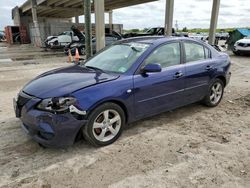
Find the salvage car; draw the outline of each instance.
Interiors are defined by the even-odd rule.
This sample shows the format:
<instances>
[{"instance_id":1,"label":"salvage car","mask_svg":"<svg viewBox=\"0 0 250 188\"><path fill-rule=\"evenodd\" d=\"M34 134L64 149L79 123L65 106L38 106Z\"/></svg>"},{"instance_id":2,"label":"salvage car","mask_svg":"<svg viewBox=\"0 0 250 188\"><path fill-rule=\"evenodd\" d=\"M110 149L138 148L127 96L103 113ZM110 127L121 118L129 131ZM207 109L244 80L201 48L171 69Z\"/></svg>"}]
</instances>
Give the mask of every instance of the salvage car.
<instances>
[{"instance_id":1,"label":"salvage car","mask_svg":"<svg viewBox=\"0 0 250 188\"><path fill-rule=\"evenodd\" d=\"M208 34L207 33L203 33L197 32L199 33L189 33L188 37L201 40L203 41L207 41L208 39Z\"/></svg>"},{"instance_id":2,"label":"salvage car","mask_svg":"<svg viewBox=\"0 0 250 188\"><path fill-rule=\"evenodd\" d=\"M246 54L250 54L250 36L249 36L247 37L246 37L235 42L237 43L234 44L233 53L237 55Z\"/></svg>"},{"instance_id":3,"label":"salvage car","mask_svg":"<svg viewBox=\"0 0 250 188\"><path fill-rule=\"evenodd\" d=\"M75 54L77 48L80 55L85 55L85 44L81 42L75 42L69 45L64 48L64 52L67 56L69 52L69 48L70 50L72 55L76 55ZM113 36L105 36L105 46L109 46L110 45L118 40L120 40ZM96 38L93 38L92 41L92 46L93 52L95 55L96 51Z\"/></svg>"},{"instance_id":4,"label":"salvage car","mask_svg":"<svg viewBox=\"0 0 250 188\"><path fill-rule=\"evenodd\" d=\"M77 48L80 55L85 55L85 41L75 41L77 42L73 42L66 46L65 45L64 52L67 56L70 49L72 55L76 55L75 54ZM113 34L105 34L105 46L108 46L112 44L117 41L122 39L121 35L120 35L116 32L112 31ZM94 36L92 39L92 48L94 55L96 52L96 39Z\"/></svg>"},{"instance_id":5,"label":"salvage car","mask_svg":"<svg viewBox=\"0 0 250 188\"><path fill-rule=\"evenodd\" d=\"M62 47L72 42L72 40L79 40L77 36L72 33L74 32L70 31L67 31L63 32L56 36L48 36L46 40L45 41L46 48L47 47L49 48Z\"/></svg>"},{"instance_id":6,"label":"salvage car","mask_svg":"<svg viewBox=\"0 0 250 188\"><path fill-rule=\"evenodd\" d=\"M123 35L123 38L139 37L146 36L163 36L165 32L165 28L163 27L154 27L149 29L145 32L143 33L138 33L134 32L126 33ZM172 35L175 35L175 30L176 29L172 28Z\"/></svg>"},{"instance_id":7,"label":"salvage car","mask_svg":"<svg viewBox=\"0 0 250 188\"><path fill-rule=\"evenodd\" d=\"M84 42L85 40L85 36L83 32L79 31L76 27L72 26L71 29L73 31L67 31L63 32L57 36L49 36L45 41L45 46L48 48L62 48L69 44L70 44L76 41Z\"/></svg>"},{"instance_id":8,"label":"salvage car","mask_svg":"<svg viewBox=\"0 0 250 188\"><path fill-rule=\"evenodd\" d=\"M230 59L228 55L217 51L209 45L200 41L183 37L142 37L122 40L106 48L82 64L56 69L42 74L25 85L14 100L15 116L21 119L23 129L36 141L45 146L53 146L60 147L72 145L78 136L82 135L90 143L96 146L104 146L112 143L118 139L126 125L132 122L183 106L200 101L211 108L218 105L222 99L224 90L230 79Z\"/></svg>"}]
</instances>

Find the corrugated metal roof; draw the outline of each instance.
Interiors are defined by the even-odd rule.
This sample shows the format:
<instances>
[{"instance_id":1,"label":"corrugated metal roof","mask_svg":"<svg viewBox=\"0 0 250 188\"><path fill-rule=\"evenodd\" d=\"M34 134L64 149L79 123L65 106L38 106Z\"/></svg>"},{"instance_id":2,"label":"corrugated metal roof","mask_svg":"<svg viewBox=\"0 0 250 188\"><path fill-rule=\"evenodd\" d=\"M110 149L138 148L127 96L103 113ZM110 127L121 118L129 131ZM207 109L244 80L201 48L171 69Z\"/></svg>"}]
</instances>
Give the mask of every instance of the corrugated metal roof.
<instances>
[{"instance_id":1,"label":"corrugated metal roof","mask_svg":"<svg viewBox=\"0 0 250 188\"><path fill-rule=\"evenodd\" d=\"M237 29L242 35L246 36L250 36L250 29Z\"/></svg>"}]
</instances>

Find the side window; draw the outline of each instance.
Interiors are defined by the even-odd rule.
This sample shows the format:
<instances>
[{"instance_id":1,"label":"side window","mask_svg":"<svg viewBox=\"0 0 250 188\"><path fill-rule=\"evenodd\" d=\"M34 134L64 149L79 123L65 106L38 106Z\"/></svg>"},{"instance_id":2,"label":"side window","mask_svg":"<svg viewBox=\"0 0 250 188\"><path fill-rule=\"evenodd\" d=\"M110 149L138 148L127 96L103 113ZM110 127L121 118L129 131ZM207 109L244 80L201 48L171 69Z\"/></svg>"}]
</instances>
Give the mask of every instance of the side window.
<instances>
[{"instance_id":1,"label":"side window","mask_svg":"<svg viewBox=\"0 0 250 188\"><path fill-rule=\"evenodd\" d=\"M155 63L156 63L160 64L162 68L163 68L175 65L180 64L180 45L177 41L176 43L164 44L166 45L161 46L155 50L153 52L149 57L145 60L144 65Z\"/></svg>"},{"instance_id":2,"label":"side window","mask_svg":"<svg viewBox=\"0 0 250 188\"><path fill-rule=\"evenodd\" d=\"M187 63L190 62L197 61L205 59L204 47L201 45L195 43L187 42L185 43L184 44L186 57L186 61Z\"/></svg>"}]
</instances>

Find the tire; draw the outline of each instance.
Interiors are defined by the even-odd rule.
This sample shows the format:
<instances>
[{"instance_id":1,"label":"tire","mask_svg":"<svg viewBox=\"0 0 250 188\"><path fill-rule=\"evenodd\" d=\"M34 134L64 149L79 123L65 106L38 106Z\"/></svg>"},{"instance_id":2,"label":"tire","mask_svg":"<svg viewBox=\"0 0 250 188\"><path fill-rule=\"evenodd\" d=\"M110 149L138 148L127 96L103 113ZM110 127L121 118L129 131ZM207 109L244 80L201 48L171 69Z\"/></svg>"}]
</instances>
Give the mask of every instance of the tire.
<instances>
[{"instance_id":1,"label":"tire","mask_svg":"<svg viewBox=\"0 0 250 188\"><path fill-rule=\"evenodd\" d=\"M238 56L242 55L239 53L241 52L236 51L233 51L234 54Z\"/></svg>"},{"instance_id":2,"label":"tire","mask_svg":"<svg viewBox=\"0 0 250 188\"><path fill-rule=\"evenodd\" d=\"M223 82L222 80L217 78L218 79L216 79L211 83L208 91L206 96L205 97L202 102L207 106L210 107L214 107L218 105L223 97L224 91L224 87L225 87Z\"/></svg>"},{"instance_id":3,"label":"tire","mask_svg":"<svg viewBox=\"0 0 250 188\"><path fill-rule=\"evenodd\" d=\"M59 42L58 41L54 41L53 44L55 46L59 45Z\"/></svg>"},{"instance_id":4,"label":"tire","mask_svg":"<svg viewBox=\"0 0 250 188\"><path fill-rule=\"evenodd\" d=\"M52 43L48 43L48 48L52 49L53 46Z\"/></svg>"},{"instance_id":5,"label":"tire","mask_svg":"<svg viewBox=\"0 0 250 188\"><path fill-rule=\"evenodd\" d=\"M125 115L123 110L119 105L112 103L106 103L104 104L99 106L92 111L88 117L88 123L83 128L83 135L86 140L91 144L95 146L105 146L110 144L116 141L120 136L122 132L123 128L125 124Z\"/></svg>"}]
</instances>

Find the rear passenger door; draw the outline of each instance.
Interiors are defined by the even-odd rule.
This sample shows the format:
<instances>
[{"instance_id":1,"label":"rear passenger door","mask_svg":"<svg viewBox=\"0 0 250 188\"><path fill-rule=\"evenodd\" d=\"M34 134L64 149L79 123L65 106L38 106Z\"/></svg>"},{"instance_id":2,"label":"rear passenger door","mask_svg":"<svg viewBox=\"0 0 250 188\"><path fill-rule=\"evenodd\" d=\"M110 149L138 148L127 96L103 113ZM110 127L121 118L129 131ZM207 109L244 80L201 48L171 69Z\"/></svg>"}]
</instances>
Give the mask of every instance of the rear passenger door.
<instances>
[{"instance_id":1,"label":"rear passenger door","mask_svg":"<svg viewBox=\"0 0 250 188\"><path fill-rule=\"evenodd\" d=\"M190 103L195 102L202 99L206 94L209 85L210 77L212 77L213 71L214 70L213 65L213 61L211 57L211 53L209 49L204 45L191 41L183 41L184 56L185 66L185 73L186 71L185 80L185 98L187 99L187 103Z\"/></svg>"}]
</instances>

